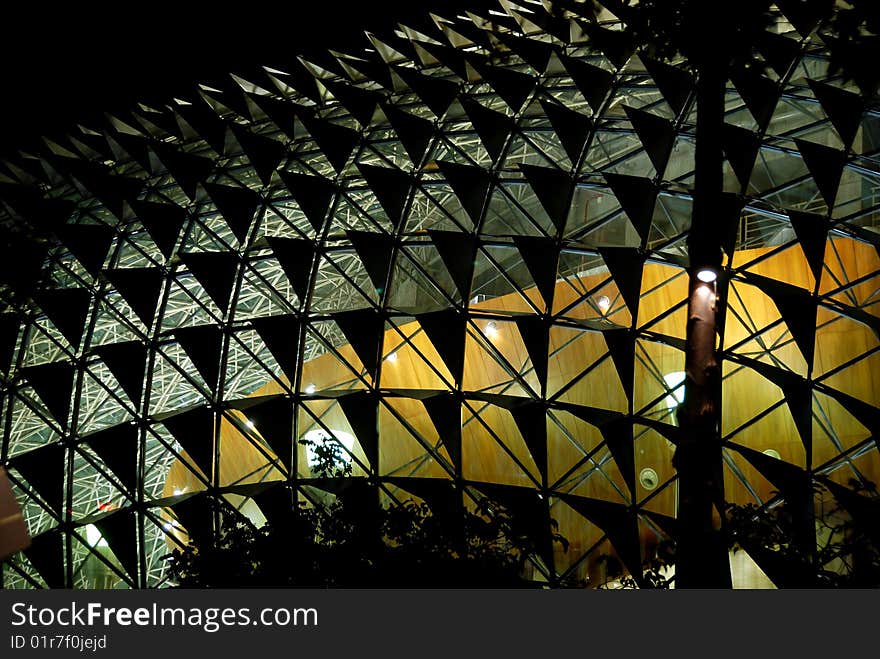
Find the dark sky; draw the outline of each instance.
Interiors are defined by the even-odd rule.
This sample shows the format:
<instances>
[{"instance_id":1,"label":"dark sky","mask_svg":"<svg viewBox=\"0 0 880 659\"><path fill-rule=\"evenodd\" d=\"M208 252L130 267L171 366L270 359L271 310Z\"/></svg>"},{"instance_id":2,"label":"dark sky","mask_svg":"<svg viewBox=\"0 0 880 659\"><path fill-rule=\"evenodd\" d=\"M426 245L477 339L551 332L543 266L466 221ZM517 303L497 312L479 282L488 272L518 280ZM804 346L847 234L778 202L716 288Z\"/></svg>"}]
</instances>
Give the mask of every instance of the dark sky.
<instances>
[{"instance_id":1,"label":"dark sky","mask_svg":"<svg viewBox=\"0 0 880 659\"><path fill-rule=\"evenodd\" d=\"M62 134L77 122L86 123L99 112L132 107L136 101L191 96L198 82L209 82L231 71L247 71L249 67L272 64L280 68L294 55L318 47L333 47L342 50L354 42L361 43L360 34L364 28L373 30L439 7L446 15L463 6L497 6L492 0L382 0L364 1L240 0L234 3L155 0L150 2L117 2L27 3L27 7L3 11L0 52L0 156L33 143L40 135Z\"/></svg>"}]
</instances>

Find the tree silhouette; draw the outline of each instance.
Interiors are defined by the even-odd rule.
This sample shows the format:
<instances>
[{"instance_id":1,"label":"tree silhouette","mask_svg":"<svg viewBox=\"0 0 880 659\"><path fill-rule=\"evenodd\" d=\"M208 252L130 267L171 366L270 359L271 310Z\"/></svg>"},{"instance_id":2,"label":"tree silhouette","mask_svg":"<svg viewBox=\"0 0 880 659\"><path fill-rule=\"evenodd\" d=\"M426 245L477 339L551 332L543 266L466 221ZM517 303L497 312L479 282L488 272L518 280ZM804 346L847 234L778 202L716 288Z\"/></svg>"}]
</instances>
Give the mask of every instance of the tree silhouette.
<instances>
[{"instance_id":1,"label":"tree silhouette","mask_svg":"<svg viewBox=\"0 0 880 659\"><path fill-rule=\"evenodd\" d=\"M685 349L685 399L677 412L680 431L673 463L678 473L679 497L677 552L677 582L679 587L727 587L731 585L725 536L716 520L723 519L725 510L719 421L721 374L716 352L716 290L713 278L721 274L723 229L731 204L726 201L723 174L723 142L727 80L737 71L761 74L771 66L759 53L773 36L770 32L776 19L770 8L776 4L805 37L818 28L832 52L832 66L846 78L857 82L867 96L876 94L879 79L868 55L877 52L878 19L875 4L869 0L836 3L832 0L741 0L737 2L707 2L703 0L604 0L585 3L565 0L558 3L559 12L570 10L595 20L603 6L622 19L624 38L630 40L622 47L649 60L660 60L689 71L695 81L696 122L692 217L688 240L689 294ZM700 272L712 273L702 282Z\"/></svg>"},{"instance_id":2,"label":"tree silhouette","mask_svg":"<svg viewBox=\"0 0 880 659\"><path fill-rule=\"evenodd\" d=\"M300 441L312 451L316 476L338 485L336 492L318 505L292 506L289 518L278 524L268 523L259 528L227 506L219 510L220 530L201 542L191 541L186 547L167 556L172 580L182 587L219 588L250 587L535 587L524 573L528 561L539 552L532 537L505 508L488 499L481 500L472 511L464 506L433 510L425 503L409 499L398 505L381 506L370 496L369 487L350 476L352 470L338 442L307 439ZM552 539L567 548L567 541L557 533ZM568 581L557 586L581 586L578 582Z\"/></svg>"},{"instance_id":3,"label":"tree silhouette","mask_svg":"<svg viewBox=\"0 0 880 659\"><path fill-rule=\"evenodd\" d=\"M826 480L812 482L811 493L823 502L825 509L817 521L816 534L811 542L801 541L802 506L779 493L767 505L745 504L725 504L728 549L733 552L744 551L778 588L880 588L880 496L874 484L851 480L848 487ZM678 560L675 543L662 542L652 549L643 565L640 585L613 556L602 556L600 560L604 565L606 581L599 588L642 588L667 589L677 582L675 574Z\"/></svg>"}]
</instances>

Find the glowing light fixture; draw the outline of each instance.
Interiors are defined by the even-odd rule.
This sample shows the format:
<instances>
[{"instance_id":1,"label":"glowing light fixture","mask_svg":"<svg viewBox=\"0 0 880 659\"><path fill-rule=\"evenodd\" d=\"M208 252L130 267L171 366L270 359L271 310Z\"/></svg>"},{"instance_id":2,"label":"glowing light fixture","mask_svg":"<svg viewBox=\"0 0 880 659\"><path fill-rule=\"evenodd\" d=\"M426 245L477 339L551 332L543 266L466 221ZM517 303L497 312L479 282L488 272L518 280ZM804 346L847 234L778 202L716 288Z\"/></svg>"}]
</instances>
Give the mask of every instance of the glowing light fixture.
<instances>
[{"instance_id":1,"label":"glowing light fixture","mask_svg":"<svg viewBox=\"0 0 880 659\"><path fill-rule=\"evenodd\" d=\"M708 268L704 268L699 270L696 274L697 279L702 282L707 283L714 283L717 279L717 273L715 270Z\"/></svg>"},{"instance_id":2,"label":"glowing light fixture","mask_svg":"<svg viewBox=\"0 0 880 659\"><path fill-rule=\"evenodd\" d=\"M497 334L497 325L495 321L489 321L485 327L485 334L493 336Z\"/></svg>"},{"instance_id":3,"label":"glowing light fixture","mask_svg":"<svg viewBox=\"0 0 880 659\"><path fill-rule=\"evenodd\" d=\"M311 383L306 386L304 391L307 395L311 395L315 393L316 391L316 385Z\"/></svg>"},{"instance_id":4,"label":"glowing light fixture","mask_svg":"<svg viewBox=\"0 0 880 659\"><path fill-rule=\"evenodd\" d=\"M398 355L397 355L396 351L389 353L384 360L390 363L396 363L398 359Z\"/></svg>"},{"instance_id":5,"label":"glowing light fixture","mask_svg":"<svg viewBox=\"0 0 880 659\"><path fill-rule=\"evenodd\" d=\"M252 430L255 429L255 425L253 421L250 419L246 419L245 424L247 428Z\"/></svg>"},{"instance_id":6,"label":"glowing light fixture","mask_svg":"<svg viewBox=\"0 0 880 659\"><path fill-rule=\"evenodd\" d=\"M596 303L598 307L602 314L606 313L610 307L611 301L609 297L605 295L601 295L596 299Z\"/></svg>"}]
</instances>

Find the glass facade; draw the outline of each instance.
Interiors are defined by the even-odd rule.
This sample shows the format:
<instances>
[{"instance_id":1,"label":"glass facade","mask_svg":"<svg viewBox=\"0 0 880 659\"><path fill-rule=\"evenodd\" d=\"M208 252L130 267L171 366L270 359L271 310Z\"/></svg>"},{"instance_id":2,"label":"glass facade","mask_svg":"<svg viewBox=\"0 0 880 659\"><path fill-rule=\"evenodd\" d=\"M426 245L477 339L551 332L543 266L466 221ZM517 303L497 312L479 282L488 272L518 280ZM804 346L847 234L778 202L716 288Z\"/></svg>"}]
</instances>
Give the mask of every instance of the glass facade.
<instances>
[{"instance_id":1,"label":"glass facade","mask_svg":"<svg viewBox=\"0 0 880 659\"><path fill-rule=\"evenodd\" d=\"M609 13L595 26L574 15L562 22L530 4L531 11L452 18L374 38L371 50L256 72L164 107L141 106L0 168L3 221L27 222L53 238L38 291L28 300L8 298L1 317L2 457L35 542L3 565L4 587L158 587L166 584L165 553L188 538L211 531L216 500L261 525L281 501L321 504L330 485L312 473L314 457L298 439L338 442L355 478L369 482L380 502L492 497L550 537L553 522L571 545L534 556L530 570L538 581L569 575L595 579L600 554L616 553L631 570L670 529L676 514L675 410L681 399L696 112L692 77L684 66L656 62L618 47L619 23ZM725 493L730 502L769 503L792 473L842 483L879 480L880 332L880 117L854 86L831 74L821 32L802 36L781 14L766 39L775 49L766 73L737 74L728 82L724 139L727 215L718 219L726 256L718 282Z\"/></svg>"}]
</instances>

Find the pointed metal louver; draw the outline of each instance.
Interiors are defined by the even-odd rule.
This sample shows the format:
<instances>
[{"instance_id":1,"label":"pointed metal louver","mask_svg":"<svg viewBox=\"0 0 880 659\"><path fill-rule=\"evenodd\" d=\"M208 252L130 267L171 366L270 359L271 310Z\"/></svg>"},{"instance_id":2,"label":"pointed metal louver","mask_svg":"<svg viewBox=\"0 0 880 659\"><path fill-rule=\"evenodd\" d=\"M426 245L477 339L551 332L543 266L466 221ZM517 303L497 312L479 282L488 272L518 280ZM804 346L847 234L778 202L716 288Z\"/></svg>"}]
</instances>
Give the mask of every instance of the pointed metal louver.
<instances>
[{"instance_id":1,"label":"pointed metal louver","mask_svg":"<svg viewBox=\"0 0 880 659\"><path fill-rule=\"evenodd\" d=\"M162 586L161 557L176 536L205 541L228 519L295 525L298 498L322 505L315 489L334 494L374 522L378 502L419 498L450 519L484 496L506 509L536 544L528 569L541 584L598 573L601 553L614 553L634 575L655 542L676 535L673 448L682 438L675 422L674 376L683 368L687 252L692 212L694 79L689 61L667 64L633 52L626 36L627 7L609 0L598 24L586 4L568 3L561 17L539 4L502 4L498 13L429 17L370 35L372 50L358 51L353 43L224 79L176 99L143 104L0 164L0 224L44 241L33 268L23 266L0 324L0 368L8 381L0 396L7 418L0 447L33 528L47 529L3 570L3 587L92 585L82 559L99 559L116 586ZM754 51L767 69L732 72L721 139L729 178L708 232L724 249L715 287L724 396L721 423L728 498L763 503L787 496L812 511L804 473L838 481L844 471L875 482L880 418L871 382L880 323L870 310L880 244L872 226L868 164L876 157L872 100L824 70L830 38L813 3L781 1L771 9L779 26L756 39ZM295 440L316 428L353 440L354 478L313 479ZM798 576L751 549L750 554L779 584L797 583ZM649 493L638 478L645 466L657 470L658 487ZM552 542L553 519L571 543L566 553ZM90 547L88 526L97 527L110 547ZM463 526L446 519L450 535L463 542ZM121 509L102 509L109 491Z\"/></svg>"}]
</instances>

